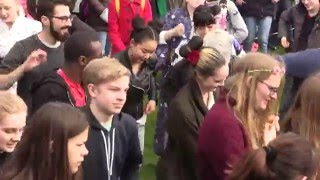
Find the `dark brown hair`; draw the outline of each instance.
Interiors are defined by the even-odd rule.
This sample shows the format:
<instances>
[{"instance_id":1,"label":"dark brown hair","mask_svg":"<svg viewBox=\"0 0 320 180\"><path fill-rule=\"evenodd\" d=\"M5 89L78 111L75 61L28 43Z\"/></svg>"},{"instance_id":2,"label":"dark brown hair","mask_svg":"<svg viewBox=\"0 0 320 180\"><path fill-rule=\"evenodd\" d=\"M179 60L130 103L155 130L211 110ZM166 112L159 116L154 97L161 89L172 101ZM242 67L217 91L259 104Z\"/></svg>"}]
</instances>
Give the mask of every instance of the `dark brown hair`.
<instances>
[{"instance_id":1,"label":"dark brown hair","mask_svg":"<svg viewBox=\"0 0 320 180\"><path fill-rule=\"evenodd\" d=\"M268 146L263 148L258 149L248 153L234 168L233 172L229 176L228 180L249 180L253 179L258 180L293 180L299 176L307 176L308 179L314 177L316 173L319 166L319 160L312 148L311 144L304 138L292 133L288 133L279 136L274 140L270 142Z\"/></svg>"},{"instance_id":2,"label":"dark brown hair","mask_svg":"<svg viewBox=\"0 0 320 180\"><path fill-rule=\"evenodd\" d=\"M21 142L19 143L11 157L5 165L3 170L4 174L2 175L1 180L10 180L15 179L20 180L72 180L79 179L79 172L72 175L69 165L67 149L68 151L68 141L69 139L78 135L88 128L88 123L85 115L78 109L74 108L70 105L62 103L48 103L41 107L33 116L30 123L23 134Z\"/></svg>"}]
</instances>

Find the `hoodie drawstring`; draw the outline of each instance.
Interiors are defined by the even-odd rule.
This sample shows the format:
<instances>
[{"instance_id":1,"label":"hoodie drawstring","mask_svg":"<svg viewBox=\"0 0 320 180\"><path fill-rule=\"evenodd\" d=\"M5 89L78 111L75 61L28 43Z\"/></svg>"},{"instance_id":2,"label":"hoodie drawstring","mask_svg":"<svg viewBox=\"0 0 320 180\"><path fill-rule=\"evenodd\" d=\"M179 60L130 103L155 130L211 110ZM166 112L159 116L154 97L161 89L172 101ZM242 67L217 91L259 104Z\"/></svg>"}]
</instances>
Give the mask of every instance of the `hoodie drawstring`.
<instances>
[{"instance_id":1,"label":"hoodie drawstring","mask_svg":"<svg viewBox=\"0 0 320 180\"><path fill-rule=\"evenodd\" d=\"M101 129L101 133L103 137L105 147L107 163L108 177L109 180L111 179L112 175L113 167L114 155L114 151L115 147L114 149L115 144L114 146L115 136L115 129L111 129L110 134L112 138L112 144L110 144L110 136L108 136L108 143L105 136L102 130ZM112 130L112 134L111 132Z\"/></svg>"}]
</instances>

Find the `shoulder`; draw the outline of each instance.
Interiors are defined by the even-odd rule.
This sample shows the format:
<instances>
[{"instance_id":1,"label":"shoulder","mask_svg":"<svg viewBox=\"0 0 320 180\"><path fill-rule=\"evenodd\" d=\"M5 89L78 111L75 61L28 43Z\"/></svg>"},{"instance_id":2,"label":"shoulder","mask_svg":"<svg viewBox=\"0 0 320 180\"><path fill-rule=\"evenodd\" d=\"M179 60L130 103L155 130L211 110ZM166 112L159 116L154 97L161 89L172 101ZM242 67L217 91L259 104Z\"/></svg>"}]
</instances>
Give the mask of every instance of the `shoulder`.
<instances>
[{"instance_id":1,"label":"shoulder","mask_svg":"<svg viewBox=\"0 0 320 180\"><path fill-rule=\"evenodd\" d=\"M67 88L67 87L64 81L56 72L52 72L47 74L38 81L34 82L32 86L32 92L39 91L37 90L45 89L49 90L53 92L60 92L63 90L64 92Z\"/></svg>"},{"instance_id":2,"label":"shoulder","mask_svg":"<svg viewBox=\"0 0 320 180\"><path fill-rule=\"evenodd\" d=\"M131 115L124 113L121 112L121 113L117 115L119 119L119 123L124 126L127 130L132 130L137 128L136 118L135 120Z\"/></svg>"},{"instance_id":3,"label":"shoulder","mask_svg":"<svg viewBox=\"0 0 320 180\"><path fill-rule=\"evenodd\" d=\"M122 61L123 61L125 57L124 58L125 52L128 52L125 50L123 51L121 51L114 55L113 54L113 58L117 59L118 60L122 63Z\"/></svg>"}]
</instances>

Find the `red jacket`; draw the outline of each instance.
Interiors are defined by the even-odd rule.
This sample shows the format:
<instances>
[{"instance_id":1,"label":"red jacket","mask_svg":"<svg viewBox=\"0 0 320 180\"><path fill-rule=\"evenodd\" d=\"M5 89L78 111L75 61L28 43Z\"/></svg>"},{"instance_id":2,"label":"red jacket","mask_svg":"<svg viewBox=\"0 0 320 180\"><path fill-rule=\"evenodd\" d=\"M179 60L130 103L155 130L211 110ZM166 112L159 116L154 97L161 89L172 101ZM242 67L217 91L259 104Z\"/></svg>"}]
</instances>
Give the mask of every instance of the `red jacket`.
<instances>
[{"instance_id":1,"label":"red jacket","mask_svg":"<svg viewBox=\"0 0 320 180\"><path fill-rule=\"evenodd\" d=\"M231 170L230 166L237 162L242 155L246 152L250 145L249 145L245 131L241 123L235 117L232 109L229 109L227 102L226 97L221 97L211 109L207 114L203 122L199 132L198 144L197 155L198 153L200 174L201 180L224 180L227 175L225 170Z\"/></svg>"},{"instance_id":2,"label":"red jacket","mask_svg":"<svg viewBox=\"0 0 320 180\"><path fill-rule=\"evenodd\" d=\"M144 18L146 22L148 22L152 20L152 12L150 2L149 0L145 0L145 5L143 10L142 11L141 4L141 0L120 0L120 10L119 15L117 14L115 6L115 0L111 0L109 7L108 22L109 34L108 34L111 41L112 47L112 54L116 54L118 52L125 50L129 45L130 41L130 37L132 30L132 25L131 25L133 18L137 15Z\"/></svg>"}]
</instances>

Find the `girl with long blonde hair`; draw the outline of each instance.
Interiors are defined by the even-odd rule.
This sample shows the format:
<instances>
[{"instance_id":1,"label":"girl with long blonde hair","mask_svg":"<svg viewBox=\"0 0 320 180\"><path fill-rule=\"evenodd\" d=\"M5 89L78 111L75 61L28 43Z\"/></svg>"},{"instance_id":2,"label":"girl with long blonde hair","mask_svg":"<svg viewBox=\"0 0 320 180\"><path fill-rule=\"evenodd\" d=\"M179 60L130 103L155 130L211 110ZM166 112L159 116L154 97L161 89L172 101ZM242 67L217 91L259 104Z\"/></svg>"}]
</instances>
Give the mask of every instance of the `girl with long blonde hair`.
<instances>
[{"instance_id":1,"label":"girl with long blonde hair","mask_svg":"<svg viewBox=\"0 0 320 180\"><path fill-rule=\"evenodd\" d=\"M227 171L231 169L233 163L237 161L248 149L255 149L263 146L276 137L276 133L279 129L277 112L279 101L282 91L282 87L284 83L284 72L285 74L284 64L267 55L259 53L251 53L236 61L233 71L236 72L227 81L225 85L225 90L221 92L221 96L214 106L208 113L200 129L198 143L198 153L200 168L200 174L203 180L210 179L220 180L226 177Z\"/></svg>"}]
</instances>

